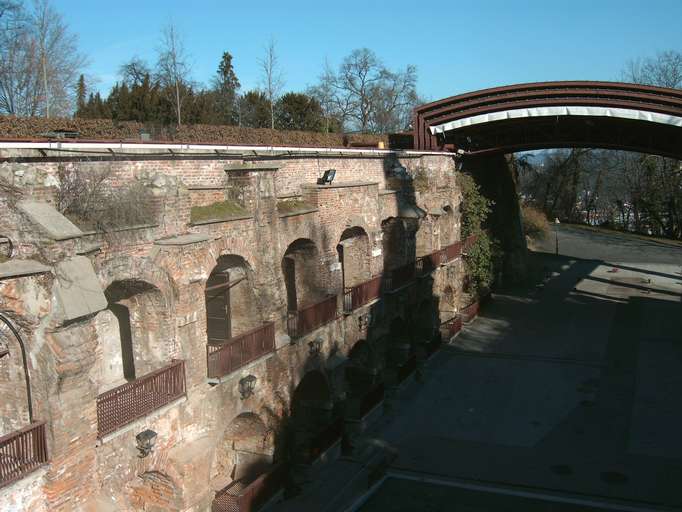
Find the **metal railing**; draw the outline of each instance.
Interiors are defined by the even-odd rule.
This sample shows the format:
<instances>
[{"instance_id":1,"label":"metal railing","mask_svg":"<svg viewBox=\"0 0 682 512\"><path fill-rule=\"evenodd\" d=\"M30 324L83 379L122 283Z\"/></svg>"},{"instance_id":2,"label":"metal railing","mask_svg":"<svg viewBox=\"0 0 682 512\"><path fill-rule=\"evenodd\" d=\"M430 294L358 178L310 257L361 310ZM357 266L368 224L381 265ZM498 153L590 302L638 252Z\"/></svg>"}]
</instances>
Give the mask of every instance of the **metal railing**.
<instances>
[{"instance_id":1,"label":"metal railing","mask_svg":"<svg viewBox=\"0 0 682 512\"><path fill-rule=\"evenodd\" d=\"M46 437L46 422L35 422L28 426L0 437L0 488L20 479L48 462L48 455Z\"/></svg>"},{"instance_id":2,"label":"metal railing","mask_svg":"<svg viewBox=\"0 0 682 512\"><path fill-rule=\"evenodd\" d=\"M441 249L430 254L419 257L416 261L416 273L421 276L429 274L447 262L446 257L445 250Z\"/></svg>"},{"instance_id":3,"label":"metal railing","mask_svg":"<svg viewBox=\"0 0 682 512\"><path fill-rule=\"evenodd\" d=\"M97 398L98 437L101 438L169 403L181 397L186 395L185 374L184 361L178 360L161 369L152 372L144 376L101 394Z\"/></svg>"},{"instance_id":4,"label":"metal railing","mask_svg":"<svg viewBox=\"0 0 682 512\"><path fill-rule=\"evenodd\" d=\"M465 253L474 245L477 239L477 235L471 234L473 235L470 235L463 241L462 252Z\"/></svg>"},{"instance_id":5,"label":"metal railing","mask_svg":"<svg viewBox=\"0 0 682 512\"><path fill-rule=\"evenodd\" d=\"M445 261L448 262L460 257L462 253L462 242L459 241L454 243L447 246L443 249L445 254Z\"/></svg>"},{"instance_id":6,"label":"metal railing","mask_svg":"<svg viewBox=\"0 0 682 512\"><path fill-rule=\"evenodd\" d=\"M441 324L441 331L449 337L451 337L458 333L462 328L463 323L461 315L456 315L456 316L446 321Z\"/></svg>"},{"instance_id":7,"label":"metal railing","mask_svg":"<svg viewBox=\"0 0 682 512\"><path fill-rule=\"evenodd\" d=\"M309 333L321 326L326 324L336 319L338 315L337 296L333 295L321 301L307 306L296 311L289 311L287 319L287 330L291 338L297 338Z\"/></svg>"},{"instance_id":8,"label":"metal railing","mask_svg":"<svg viewBox=\"0 0 682 512\"><path fill-rule=\"evenodd\" d=\"M233 482L225 488L217 492L212 503L211 512L254 512L264 505L283 487L287 469L284 464L279 464L249 483L238 481Z\"/></svg>"},{"instance_id":9,"label":"metal railing","mask_svg":"<svg viewBox=\"0 0 682 512\"><path fill-rule=\"evenodd\" d=\"M253 361L275 350L275 327L274 322L268 322L259 327L232 338L221 344L208 344L207 349L207 365L209 378L220 378Z\"/></svg>"},{"instance_id":10,"label":"metal railing","mask_svg":"<svg viewBox=\"0 0 682 512\"><path fill-rule=\"evenodd\" d=\"M310 446L310 450L308 454L308 462L312 463L328 450L338 441L342 438L344 423L343 418L339 417L327 426L312 439Z\"/></svg>"},{"instance_id":11,"label":"metal railing","mask_svg":"<svg viewBox=\"0 0 682 512\"><path fill-rule=\"evenodd\" d=\"M469 322L473 320L478 314L479 310L479 302L475 301L464 308L460 312L460 313L464 322Z\"/></svg>"},{"instance_id":12,"label":"metal railing","mask_svg":"<svg viewBox=\"0 0 682 512\"><path fill-rule=\"evenodd\" d=\"M397 268L384 272L384 291L389 292L394 291L408 284L415 279L416 273L416 262L412 262Z\"/></svg>"},{"instance_id":13,"label":"metal railing","mask_svg":"<svg viewBox=\"0 0 682 512\"><path fill-rule=\"evenodd\" d=\"M344 292L344 312L349 313L362 306L379 297L381 293L381 285L383 277L379 275L370 280L353 287L346 288Z\"/></svg>"}]
</instances>

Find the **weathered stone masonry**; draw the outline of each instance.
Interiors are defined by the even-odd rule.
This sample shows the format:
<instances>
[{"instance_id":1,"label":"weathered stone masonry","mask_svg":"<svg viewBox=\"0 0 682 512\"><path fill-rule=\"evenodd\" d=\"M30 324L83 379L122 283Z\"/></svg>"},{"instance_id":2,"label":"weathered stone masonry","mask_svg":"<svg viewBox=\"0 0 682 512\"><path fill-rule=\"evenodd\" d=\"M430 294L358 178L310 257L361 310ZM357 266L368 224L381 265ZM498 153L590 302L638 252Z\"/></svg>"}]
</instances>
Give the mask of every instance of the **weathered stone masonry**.
<instances>
[{"instance_id":1,"label":"weathered stone masonry","mask_svg":"<svg viewBox=\"0 0 682 512\"><path fill-rule=\"evenodd\" d=\"M419 341L431 341L440 324L455 318L462 305L463 260L437 255L436 265L414 275L414 260L460 243L460 196L452 156L380 152L322 157L292 154L230 155L196 151L160 155L160 149L140 149L125 155L100 151L94 155L23 149L1 150L0 179L15 188L0 191L0 234L12 239L14 254L0 266L0 314L19 331L28 357L24 368L17 340L7 333L8 354L0 357L0 436L11 434L35 421L45 421L49 463L0 489L0 510L66 511L71 510L209 510L217 492L239 481L249 482L277 463L308 463L330 426L361 415L365 397L379 386L394 387L407 360L420 357ZM44 203L54 205L61 165L84 173L108 170L108 187L124 187L137 180L149 188L156 216L147 224L105 234L80 231ZM172 364L183 364L184 388L177 381L170 402L103 435L102 398L141 381ZM248 213L228 219L191 223L190 208L226 199L238 201ZM215 368L237 368L209 379L207 332L214 350L230 345L232 351ZM135 436L147 428L158 434L149 456L140 459ZM317 179L330 167L338 171L332 185L316 185ZM413 189L411 177L419 170L428 177L428 188ZM305 206L293 211L278 211L281 199L295 199ZM28 418L24 374L29 373L33 418ZM243 390L250 375L256 378L251 395ZM166 392L143 391L155 399ZM273 347L266 345L273 331Z\"/></svg>"}]
</instances>

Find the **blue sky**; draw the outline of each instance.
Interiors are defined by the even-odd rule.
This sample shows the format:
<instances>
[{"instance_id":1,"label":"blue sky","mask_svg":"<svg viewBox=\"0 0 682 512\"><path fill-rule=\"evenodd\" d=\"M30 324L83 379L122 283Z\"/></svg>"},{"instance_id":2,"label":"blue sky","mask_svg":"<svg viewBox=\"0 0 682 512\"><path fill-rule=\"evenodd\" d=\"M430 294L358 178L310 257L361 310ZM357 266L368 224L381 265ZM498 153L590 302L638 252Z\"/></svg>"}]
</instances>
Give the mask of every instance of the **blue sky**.
<instances>
[{"instance_id":1,"label":"blue sky","mask_svg":"<svg viewBox=\"0 0 682 512\"><path fill-rule=\"evenodd\" d=\"M99 79L98 87L106 93L116 79L119 65L136 55L153 64L162 26L172 20L183 35L196 81L207 83L217 67L222 52L227 49L234 57L235 70L245 90L259 84L258 60L271 36L275 39L288 90L302 90L315 82L326 59L335 66L354 48L369 47L391 68L400 68L413 63L418 69L420 94L430 100L486 87L532 81L582 79L617 80L626 61L669 49L682 51L682 0L494 0L455 1L439 2L350 0L336 1L238 1L122 0L99 2L80 0L52 0L72 31L78 34L82 51L90 58L88 73Z\"/></svg>"}]
</instances>

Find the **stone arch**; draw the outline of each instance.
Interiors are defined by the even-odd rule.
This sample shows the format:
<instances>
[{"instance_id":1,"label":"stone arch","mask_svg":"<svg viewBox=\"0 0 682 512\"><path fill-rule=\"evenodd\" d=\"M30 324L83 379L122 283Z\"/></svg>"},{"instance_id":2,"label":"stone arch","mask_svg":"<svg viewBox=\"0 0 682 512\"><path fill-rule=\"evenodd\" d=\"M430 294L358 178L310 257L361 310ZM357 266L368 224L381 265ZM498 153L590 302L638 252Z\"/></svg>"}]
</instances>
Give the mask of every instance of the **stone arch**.
<instances>
[{"instance_id":1,"label":"stone arch","mask_svg":"<svg viewBox=\"0 0 682 512\"><path fill-rule=\"evenodd\" d=\"M380 369L380 364L377 351L371 343L363 339L359 339L353 346L348 354L349 363L346 366L346 378L351 397L361 397L375 385L379 377Z\"/></svg>"},{"instance_id":2,"label":"stone arch","mask_svg":"<svg viewBox=\"0 0 682 512\"><path fill-rule=\"evenodd\" d=\"M26 350L20 331L9 318L0 313L0 398L0 437L13 431L18 430L30 424L33 420L33 413L31 391L31 383Z\"/></svg>"},{"instance_id":3,"label":"stone arch","mask_svg":"<svg viewBox=\"0 0 682 512\"><path fill-rule=\"evenodd\" d=\"M220 343L235 336L261 326L263 316L258 297L254 294L255 280L252 268L244 257L233 254L226 254L218 257L205 285L205 296L207 335L209 343Z\"/></svg>"},{"instance_id":4,"label":"stone arch","mask_svg":"<svg viewBox=\"0 0 682 512\"><path fill-rule=\"evenodd\" d=\"M442 206L443 214L439 219L441 246L447 246L457 241L457 220L454 209L449 203Z\"/></svg>"},{"instance_id":5,"label":"stone arch","mask_svg":"<svg viewBox=\"0 0 682 512\"><path fill-rule=\"evenodd\" d=\"M273 431L267 427L259 415L251 412L245 412L232 419L223 432L216 446L211 471L211 478L215 486L222 487L236 480L251 480L269 469L273 462L274 446L274 438Z\"/></svg>"},{"instance_id":6,"label":"stone arch","mask_svg":"<svg viewBox=\"0 0 682 512\"><path fill-rule=\"evenodd\" d=\"M112 281L104 291L108 302L108 308L97 315L95 326L98 336L102 353L100 368L100 392L120 384L140 377L169 363L177 354L174 339L174 317L167 297L158 287L144 280L131 278Z\"/></svg>"},{"instance_id":7,"label":"stone arch","mask_svg":"<svg viewBox=\"0 0 682 512\"><path fill-rule=\"evenodd\" d=\"M457 294L452 286L449 285L444 288L439 301L439 308L442 320L447 320L455 316L458 310L457 305Z\"/></svg>"},{"instance_id":8,"label":"stone arch","mask_svg":"<svg viewBox=\"0 0 682 512\"><path fill-rule=\"evenodd\" d=\"M311 370L305 374L292 394L290 422L292 430L292 435L289 447L291 457L294 461L309 462L311 454L315 447L316 440L321 432L325 430L333 421L337 412L334 408L332 389L325 374L319 370Z\"/></svg>"},{"instance_id":9,"label":"stone arch","mask_svg":"<svg viewBox=\"0 0 682 512\"><path fill-rule=\"evenodd\" d=\"M312 240L305 238L299 238L289 244L281 260L282 271L286 290L287 304L288 311L295 311L304 305L313 303L324 298L324 279L326 274L321 261L319 251L316 245Z\"/></svg>"},{"instance_id":10,"label":"stone arch","mask_svg":"<svg viewBox=\"0 0 682 512\"><path fill-rule=\"evenodd\" d=\"M383 265L384 271L389 271L399 267L406 263L409 259L410 247L408 243L408 233L402 220L395 217L390 217L383 220L381 224L382 236L382 243ZM412 258L415 253L412 251Z\"/></svg>"},{"instance_id":11,"label":"stone arch","mask_svg":"<svg viewBox=\"0 0 682 512\"><path fill-rule=\"evenodd\" d=\"M370 279L371 277L371 250L369 237L365 229L359 226L354 226L343 230L336 248L342 271L342 281L344 289L358 285Z\"/></svg>"},{"instance_id":12,"label":"stone arch","mask_svg":"<svg viewBox=\"0 0 682 512\"><path fill-rule=\"evenodd\" d=\"M134 510L148 512L178 511L183 508L182 492L171 477L161 471L149 470L139 475L130 486L129 491L129 499Z\"/></svg>"},{"instance_id":13,"label":"stone arch","mask_svg":"<svg viewBox=\"0 0 682 512\"><path fill-rule=\"evenodd\" d=\"M407 322L401 317L396 317L391 321L387 343L386 352L387 366L392 367L399 367L406 363L413 351L413 345L411 337L411 330Z\"/></svg>"},{"instance_id":14,"label":"stone arch","mask_svg":"<svg viewBox=\"0 0 682 512\"><path fill-rule=\"evenodd\" d=\"M421 343L430 343L434 338L438 330L439 322L438 306L434 298L430 298L422 301L415 310L412 321L414 341Z\"/></svg>"}]
</instances>

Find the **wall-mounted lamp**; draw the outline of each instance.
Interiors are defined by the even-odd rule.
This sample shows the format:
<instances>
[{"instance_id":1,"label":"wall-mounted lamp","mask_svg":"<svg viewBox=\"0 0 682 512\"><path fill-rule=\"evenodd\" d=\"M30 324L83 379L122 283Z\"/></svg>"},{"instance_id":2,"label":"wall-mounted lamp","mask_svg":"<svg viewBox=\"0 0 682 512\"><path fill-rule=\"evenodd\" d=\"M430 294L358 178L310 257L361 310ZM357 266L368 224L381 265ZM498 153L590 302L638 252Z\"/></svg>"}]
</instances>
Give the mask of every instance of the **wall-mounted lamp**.
<instances>
[{"instance_id":1,"label":"wall-mounted lamp","mask_svg":"<svg viewBox=\"0 0 682 512\"><path fill-rule=\"evenodd\" d=\"M136 435L137 448L140 452L139 457L143 458L149 455L152 451L157 437L157 433L152 430L148 429L142 432L141 432Z\"/></svg>"},{"instance_id":2,"label":"wall-mounted lamp","mask_svg":"<svg viewBox=\"0 0 682 512\"><path fill-rule=\"evenodd\" d=\"M242 400L245 400L253 395L257 379L254 375L249 375L239 380L239 390Z\"/></svg>"},{"instance_id":3,"label":"wall-mounted lamp","mask_svg":"<svg viewBox=\"0 0 682 512\"><path fill-rule=\"evenodd\" d=\"M372 319L372 317L371 313L366 313L368 314L358 316L358 326L359 330L363 330L367 328L370 324Z\"/></svg>"},{"instance_id":4,"label":"wall-mounted lamp","mask_svg":"<svg viewBox=\"0 0 682 512\"><path fill-rule=\"evenodd\" d=\"M313 340L308 344L309 346L309 354L312 356L316 356L320 354L322 348L323 342L322 338L318 337Z\"/></svg>"},{"instance_id":5,"label":"wall-mounted lamp","mask_svg":"<svg viewBox=\"0 0 682 512\"><path fill-rule=\"evenodd\" d=\"M322 177L317 180L317 184L320 185L331 185L336 173L336 169L329 169L324 172L324 173Z\"/></svg>"}]
</instances>

